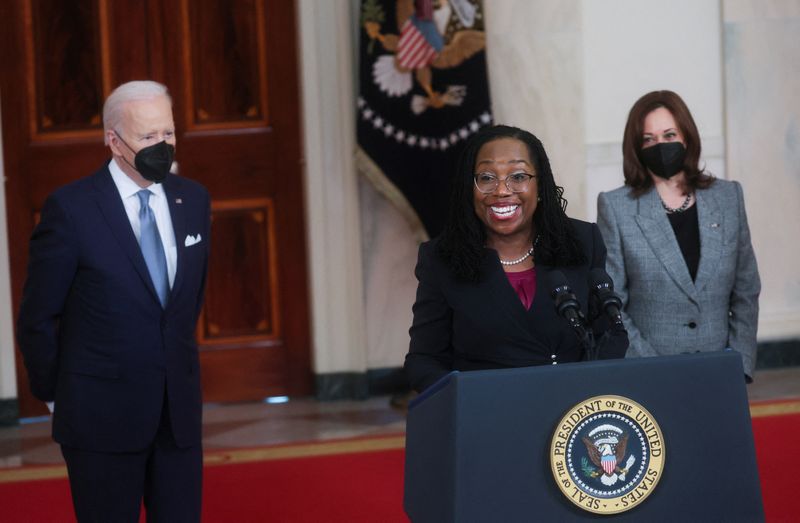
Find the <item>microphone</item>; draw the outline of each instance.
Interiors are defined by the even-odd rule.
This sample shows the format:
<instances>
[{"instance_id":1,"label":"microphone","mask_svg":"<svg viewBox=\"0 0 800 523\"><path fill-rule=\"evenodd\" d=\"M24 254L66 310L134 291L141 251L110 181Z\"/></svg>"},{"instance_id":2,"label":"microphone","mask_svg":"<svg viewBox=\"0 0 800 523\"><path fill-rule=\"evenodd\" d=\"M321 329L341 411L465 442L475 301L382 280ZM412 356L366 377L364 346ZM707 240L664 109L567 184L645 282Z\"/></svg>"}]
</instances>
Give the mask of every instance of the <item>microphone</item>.
<instances>
[{"instance_id":1,"label":"microphone","mask_svg":"<svg viewBox=\"0 0 800 523\"><path fill-rule=\"evenodd\" d=\"M550 280L555 283L551 295L555 303L556 313L567 320L575 333L583 350L583 359L591 361L597 359L598 354L593 339L591 331L584 328L584 317L580 309L580 305L575 295L572 291L564 274L559 271L552 271L550 275Z\"/></svg>"},{"instance_id":2,"label":"microphone","mask_svg":"<svg viewBox=\"0 0 800 523\"><path fill-rule=\"evenodd\" d=\"M555 307L558 314L569 321L570 325L575 329L579 329L583 330L583 316L580 309L580 305L575 295L572 291L564 274L559 271L552 271L551 276L551 281L555 283L551 295L555 303Z\"/></svg>"},{"instance_id":3,"label":"microphone","mask_svg":"<svg viewBox=\"0 0 800 523\"><path fill-rule=\"evenodd\" d=\"M623 327L623 323L621 313L622 304L621 300L614 292L613 282L604 269L598 267L591 270L589 276L589 286L592 292L593 297L596 301L598 308L604 312L615 326Z\"/></svg>"}]
</instances>

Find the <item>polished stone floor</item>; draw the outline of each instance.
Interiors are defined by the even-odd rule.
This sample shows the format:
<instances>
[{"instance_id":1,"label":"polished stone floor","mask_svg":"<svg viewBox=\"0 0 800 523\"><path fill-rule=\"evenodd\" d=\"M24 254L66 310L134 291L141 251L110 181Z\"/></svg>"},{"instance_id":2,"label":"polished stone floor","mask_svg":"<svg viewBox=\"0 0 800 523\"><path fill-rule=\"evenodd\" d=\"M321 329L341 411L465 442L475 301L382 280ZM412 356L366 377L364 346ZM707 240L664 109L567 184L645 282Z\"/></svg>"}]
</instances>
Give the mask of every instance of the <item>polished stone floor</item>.
<instances>
[{"instance_id":1,"label":"polished stone floor","mask_svg":"<svg viewBox=\"0 0 800 523\"><path fill-rule=\"evenodd\" d=\"M204 416L204 444L207 454L228 450L286 446L325 442L339 442L354 438L379 438L403 435L405 428L405 415L403 411L392 407L388 397L377 397L362 401L321 402L308 398L291 399L282 403L206 404ZM27 422L15 427L0 428L0 470L9 471L30 465L59 465L63 463L59 449L50 439L50 420L46 418ZM746 386L751 403L787 399L800 400L800 366L780 369L757 371L754 383ZM402 446L402 438L391 444Z\"/></svg>"}]
</instances>

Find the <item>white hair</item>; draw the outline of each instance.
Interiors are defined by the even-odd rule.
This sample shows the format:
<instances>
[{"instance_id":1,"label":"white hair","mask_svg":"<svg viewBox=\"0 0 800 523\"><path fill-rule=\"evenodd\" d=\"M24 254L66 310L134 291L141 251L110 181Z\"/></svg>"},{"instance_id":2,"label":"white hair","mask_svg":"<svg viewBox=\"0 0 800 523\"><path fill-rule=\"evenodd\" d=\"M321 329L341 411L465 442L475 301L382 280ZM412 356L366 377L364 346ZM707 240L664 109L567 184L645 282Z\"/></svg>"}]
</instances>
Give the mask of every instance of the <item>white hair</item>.
<instances>
[{"instance_id":1,"label":"white hair","mask_svg":"<svg viewBox=\"0 0 800 523\"><path fill-rule=\"evenodd\" d=\"M171 104L171 98L166 86L158 82L147 80L140 81L131 81L120 85L106 98L103 109L104 139L106 144L108 144L108 138L107 134L110 129L115 131L123 116L123 108L125 104L132 101L149 100L163 96L166 96Z\"/></svg>"}]
</instances>

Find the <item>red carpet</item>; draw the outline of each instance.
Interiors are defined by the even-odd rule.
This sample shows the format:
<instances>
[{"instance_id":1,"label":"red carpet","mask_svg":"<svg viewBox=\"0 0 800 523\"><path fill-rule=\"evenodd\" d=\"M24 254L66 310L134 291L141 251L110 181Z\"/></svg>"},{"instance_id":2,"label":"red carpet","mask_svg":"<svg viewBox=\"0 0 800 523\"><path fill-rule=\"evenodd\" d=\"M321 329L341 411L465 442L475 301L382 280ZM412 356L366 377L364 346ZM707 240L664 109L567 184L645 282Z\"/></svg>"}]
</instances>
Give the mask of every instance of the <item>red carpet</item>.
<instances>
[{"instance_id":1,"label":"red carpet","mask_svg":"<svg viewBox=\"0 0 800 523\"><path fill-rule=\"evenodd\" d=\"M387 450L261 461L207 466L204 471L203 521L207 523L228 522L247 523L277 522L281 523L358 522L408 522L402 507L404 453L402 449ZM67 479L59 479L0 483L0 522L9 523L74 522Z\"/></svg>"},{"instance_id":2,"label":"red carpet","mask_svg":"<svg viewBox=\"0 0 800 523\"><path fill-rule=\"evenodd\" d=\"M401 438L375 438L364 440L209 453L205 470L203 511L205 523L230 522L282 522L293 523L320 522L408 522L402 508L403 466L404 455ZM797 443L800 430L800 402L780 404L753 406L753 425L767 522L799 521L795 505L797 472L800 468L800 449ZM27 467L22 469L4 471L0 478L0 520L6 523L73 522L67 479L58 467ZM26 480L26 474L36 477L60 476L56 479ZM794 412L790 414L775 415L779 412Z\"/></svg>"},{"instance_id":3,"label":"red carpet","mask_svg":"<svg viewBox=\"0 0 800 523\"><path fill-rule=\"evenodd\" d=\"M266 522L317 523L322 521L333 522L407 522L402 506L404 452L400 449L387 451L258 462L208 468L205 477L204 522Z\"/></svg>"},{"instance_id":4,"label":"red carpet","mask_svg":"<svg viewBox=\"0 0 800 523\"><path fill-rule=\"evenodd\" d=\"M753 417L753 426L757 459L762 490L762 495L767 522L800 522L800 514L794 501L798 495L797 481L800 465L800 414L774 416Z\"/></svg>"}]
</instances>

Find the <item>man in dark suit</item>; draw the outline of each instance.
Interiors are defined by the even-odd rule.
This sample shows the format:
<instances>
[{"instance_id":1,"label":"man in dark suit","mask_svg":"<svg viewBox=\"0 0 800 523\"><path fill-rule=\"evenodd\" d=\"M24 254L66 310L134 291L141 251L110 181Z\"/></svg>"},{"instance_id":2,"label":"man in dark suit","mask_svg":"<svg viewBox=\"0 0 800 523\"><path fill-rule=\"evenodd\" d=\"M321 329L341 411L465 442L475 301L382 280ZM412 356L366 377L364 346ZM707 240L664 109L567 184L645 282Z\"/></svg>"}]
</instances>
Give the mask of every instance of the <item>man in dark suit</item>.
<instances>
[{"instance_id":1,"label":"man in dark suit","mask_svg":"<svg viewBox=\"0 0 800 523\"><path fill-rule=\"evenodd\" d=\"M203 298L208 256L210 217L209 195L201 185L170 173L176 142L170 97L165 86L148 80L121 84L107 99L103 109L105 140L114 157L94 174L57 189L46 201L30 244L30 260L18 323L18 338L34 395L54 409L53 438L60 444L67 465L76 515L79 521L137 521L143 499L149 521L200 521L202 457L201 438L201 391L198 354L194 333Z\"/></svg>"}]
</instances>

